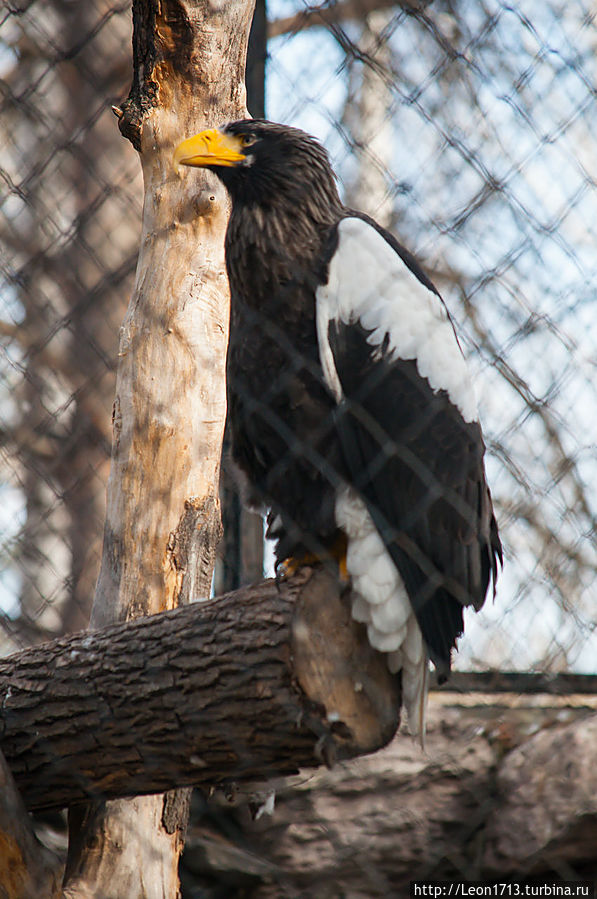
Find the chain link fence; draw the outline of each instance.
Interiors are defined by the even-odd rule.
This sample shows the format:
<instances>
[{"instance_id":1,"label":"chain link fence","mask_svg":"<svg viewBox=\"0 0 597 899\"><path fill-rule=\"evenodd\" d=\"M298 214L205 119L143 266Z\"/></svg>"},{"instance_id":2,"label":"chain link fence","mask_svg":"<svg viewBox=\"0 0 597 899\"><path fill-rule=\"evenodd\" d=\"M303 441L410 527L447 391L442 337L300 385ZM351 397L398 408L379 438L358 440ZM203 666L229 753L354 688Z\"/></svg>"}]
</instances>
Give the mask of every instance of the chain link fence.
<instances>
[{"instance_id":1,"label":"chain link fence","mask_svg":"<svg viewBox=\"0 0 597 899\"><path fill-rule=\"evenodd\" d=\"M0 34L0 68L2 76L2 204L0 223L2 262L0 297L1 363L1 487L0 606L3 651L86 626L99 563L111 438L111 416L118 334L132 284L138 246L142 194L139 167L134 152L118 134L109 106L124 95L130 76L130 5L49 3L5 6Z\"/></svg>"},{"instance_id":2,"label":"chain link fence","mask_svg":"<svg viewBox=\"0 0 597 899\"><path fill-rule=\"evenodd\" d=\"M497 3L446 4L413 15L394 7L372 12L364 23L343 19L344 5L338 3L324 28L314 9L278 22L268 71L269 107L279 118L318 133L330 148L343 181L346 202L373 215L421 258L454 315L473 370L488 449L488 473L506 552L506 564L495 605L469 621L458 665L544 671L593 671L596 654L594 601L595 565L594 427L590 410L595 402L595 325L590 311L595 284L595 22L587 5L532 4L517 8Z\"/></svg>"},{"instance_id":3,"label":"chain link fence","mask_svg":"<svg viewBox=\"0 0 597 899\"><path fill-rule=\"evenodd\" d=\"M408 4L338 2L315 7L279 0L268 5L267 117L301 127L320 138L330 150L346 202L372 215L417 255L443 295L456 321L475 381L488 451L488 474L505 551L505 566L495 602L469 618L455 667L466 670L593 674L597 655L595 513L597 372L596 355L597 225L597 22L589 2L440 2L415 10ZM88 5L55 1L11 4L0 13L1 144L0 245L0 650L4 653L86 626L99 563L109 456L118 331L131 289L140 229L142 180L135 153L116 128L110 108L128 92L131 68L129 4L98 0ZM241 817L197 800L185 873L187 895L249 895L259 882L278 884L254 895L313 895L305 869L287 883L280 873L288 846L270 861ZM262 563L261 523L244 519L228 482L224 501L227 532L216 587L233 586L270 561L269 546ZM327 828L328 880L353 850L333 814L343 789L337 775L318 814L312 791L308 816L295 791L286 803L303 817L303 845L309 844L309 828ZM208 827L237 847L226 888L208 863ZM390 873L372 865L368 895L394 895ZM437 859L416 869L430 876L445 869ZM275 824L259 838L275 843ZM447 869L468 874L454 858ZM359 770L365 780L373 775L364 761ZM214 892L199 892L201 876Z\"/></svg>"}]
</instances>

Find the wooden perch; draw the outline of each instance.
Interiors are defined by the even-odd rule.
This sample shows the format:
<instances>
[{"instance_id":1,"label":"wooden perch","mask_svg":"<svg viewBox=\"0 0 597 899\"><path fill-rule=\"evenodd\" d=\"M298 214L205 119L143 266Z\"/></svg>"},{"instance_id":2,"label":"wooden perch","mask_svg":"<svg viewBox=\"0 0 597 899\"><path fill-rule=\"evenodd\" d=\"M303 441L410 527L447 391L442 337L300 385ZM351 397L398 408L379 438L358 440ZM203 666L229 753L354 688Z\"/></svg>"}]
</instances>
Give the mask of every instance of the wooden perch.
<instances>
[{"instance_id":1,"label":"wooden perch","mask_svg":"<svg viewBox=\"0 0 597 899\"><path fill-rule=\"evenodd\" d=\"M279 585L272 579L209 602L196 604L92 632L78 634L19 653L0 662L0 743L26 805L31 809L59 807L91 798L102 799L152 793L183 785L200 784L208 788L227 782L290 773L298 769L373 751L390 741L399 723L400 681L389 673L384 658L369 647L363 628L353 621L333 575L323 569L306 569Z\"/></svg>"}]
</instances>

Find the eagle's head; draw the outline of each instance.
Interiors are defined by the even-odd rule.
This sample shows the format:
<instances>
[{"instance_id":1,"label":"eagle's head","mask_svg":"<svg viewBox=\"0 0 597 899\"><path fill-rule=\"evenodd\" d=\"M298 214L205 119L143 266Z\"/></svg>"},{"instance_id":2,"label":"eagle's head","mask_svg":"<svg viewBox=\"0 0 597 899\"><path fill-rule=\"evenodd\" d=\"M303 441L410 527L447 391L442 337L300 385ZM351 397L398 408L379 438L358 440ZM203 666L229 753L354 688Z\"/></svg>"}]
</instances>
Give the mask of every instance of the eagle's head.
<instances>
[{"instance_id":1,"label":"eagle's head","mask_svg":"<svg viewBox=\"0 0 597 899\"><path fill-rule=\"evenodd\" d=\"M216 129L209 129L182 142L176 149L174 158L175 164L208 168L214 171L227 188L234 203L263 206L267 208L283 203L302 210L310 209L315 218L328 217L343 208L337 190L335 177L325 149L313 138L299 129L262 120L240 120Z\"/></svg>"}]
</instances>

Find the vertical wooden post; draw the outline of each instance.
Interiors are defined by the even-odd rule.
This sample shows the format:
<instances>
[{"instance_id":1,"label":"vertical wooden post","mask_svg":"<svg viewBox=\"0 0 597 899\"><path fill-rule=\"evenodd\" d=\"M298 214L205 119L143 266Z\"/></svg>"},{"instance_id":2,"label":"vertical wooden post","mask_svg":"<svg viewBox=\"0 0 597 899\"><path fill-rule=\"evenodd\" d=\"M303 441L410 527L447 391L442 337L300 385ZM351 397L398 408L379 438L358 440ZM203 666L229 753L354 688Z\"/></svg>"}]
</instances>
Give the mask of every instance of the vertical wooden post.
<instances>
[{"instance_id":1,"label":"vertical wooden post","mask_svg":"<svg viewBox=\"0 0 597 899\"><path fill-rule=\"evenodd\" d=\"M224 464L222 472L220 495L224 533L219 552L220 563L217 567L214 582L216 594L228 592L247 584L260 580L264 572L264 528L261 516L242 506L239 487L233 475ZM265 69L267 53L266 0L256 0L247 49L246 77L247 105L250 116L257 118L265 118ZM227 432L224 438L224 454L227 454Z\"/></svg>"},{"instance_id":2,"label":"vertical wooden post","mask_svg":"<svg viewBox=\"0 0 597 899\"><path fill-rule=\"evenodd\" d=\"M119 128L140 153L145 189L142 239L134 291L120 335L119 360L113 418L113 444L102 561L90 625L94 627L155 613L209 592L217 540L220 532L218 489L221 445L225 416L225 364L229 307L223 243L228 213L228 198L216 178L206 172L175 171L172 164L173 147L182 139L210 125L246 115L244 77L247 40L253 5L249 0L231 0L215 5L204 0L133 0L134 75L130 95L123 105ZM101 800L71 812L69 857L65 877L65 895L163 899L178 895L178 858L183 845L188 799L185 790L171 794L105 803Z\"/></svg>"},{"instance_id":3,"label":"vertical wooden post","mask_svg":"<svg viewBox=\"0 0 597 899\"><path fill-rule=\"evenodd\" d=\"M247 73L246 77L247 95L247 104L250 115L255 118L265 118L266 114L265 105L265 86L267 51L267 19L266 0L256 0L254 13L249 38L247 57Z\"/></svg>"}]
</instances>

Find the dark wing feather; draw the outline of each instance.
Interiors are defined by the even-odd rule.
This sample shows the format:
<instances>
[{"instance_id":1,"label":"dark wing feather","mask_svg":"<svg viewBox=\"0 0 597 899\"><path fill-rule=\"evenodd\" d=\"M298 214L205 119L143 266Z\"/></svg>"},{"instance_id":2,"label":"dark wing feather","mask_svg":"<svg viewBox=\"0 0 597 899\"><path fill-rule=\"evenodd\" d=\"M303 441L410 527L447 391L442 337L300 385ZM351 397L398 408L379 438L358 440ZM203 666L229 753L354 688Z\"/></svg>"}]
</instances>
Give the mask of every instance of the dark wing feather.
<instances>
[{"instance_id":1,"label":"dark wing feather","mask_svg":"<svg viewBox=\"0 0 597 899\"><path fill-rule=\"evenodd\" d=\"M394 359L386 339L380 347L367 343L368 332L357 322L329 321L328 338L343 394L336 411L336 428L353 485L358 489L404 581L427 646L440 675L449 673L451 650L463 629L463 605L482 606L501 551L484 472L484 445L479 423L465 421L445 391L432 389L428 381L419 374L415 360Z\"/></svg>"}]
</instances>

